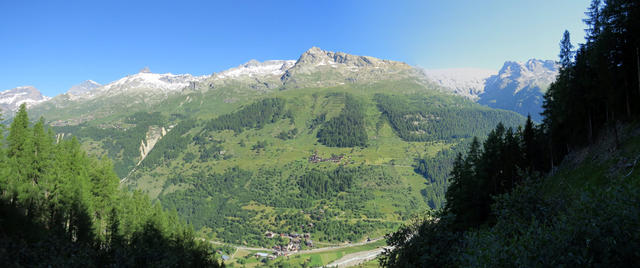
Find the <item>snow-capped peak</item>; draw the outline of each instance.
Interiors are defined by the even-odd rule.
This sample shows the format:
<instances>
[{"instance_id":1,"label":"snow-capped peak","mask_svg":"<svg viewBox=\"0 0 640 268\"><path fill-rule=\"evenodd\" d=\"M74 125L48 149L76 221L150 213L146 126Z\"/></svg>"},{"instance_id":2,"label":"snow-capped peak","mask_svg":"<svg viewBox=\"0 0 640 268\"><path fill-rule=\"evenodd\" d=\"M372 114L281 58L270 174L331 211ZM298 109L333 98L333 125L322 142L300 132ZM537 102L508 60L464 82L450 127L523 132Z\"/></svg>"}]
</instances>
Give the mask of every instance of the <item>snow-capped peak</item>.
<instances>
[{"instance_id":1,"label":"snow-capped peak","mask_svg":"<svg viewBox=\"0 0 640 268\"><path fill-rule=\"evenodd\" d=\"M501 87L506 87L507 83L513 81L519 84L515 91L516 93L522 89L527 85L532 84L543 85L547 85L554 81L558 70L557 64L551 60L545 60L531 59L525 62L521 62L509 61L505 62L498 74L498 77L501 81Z\"/></svg>"},{"instance_id":2,"label":"snow-capped peak","mask_svg":"<svg viewBox=\"0 0 640 268\"><path fill-rule=\"evenodd\" d=\"M29 106L46 101L50 99L50 97L43 96L35 87L31 86L21 86L13 89L7 90L0 92L0 110L7 112L7 111L11 112L17 110L22 103L25 103Z\"/></svg>"},{"instance_id":3,"label":"snow-capped peak","mask_svg":"<svg viewBox=\"0 0 640 268\"><path fill-rule=\"evenodd\" d=\"M189 74L173 74L169 73L161 74L148 72L145 67L144 71L131 75L129 75L113 82L97 88L86 98L104 94L113 95L133 90L137 91L141 91L149 93L160 93L165 94L183 89L188 86L192 82L197 82L206 78L206 76L193 76Z\"/></svg>"},{"instance_id":4,"label":"snow-capped peak","mask_svg":"<svg viewBox=\"0 0 640 268\"><path fill-rule=\"evenodd\" d=\"M290 68L295 64L296 60L270 60L262 62L255 60L250 60L250 61L237 67L232 68L213 75L215 80L223 79L228 78L236 78L245 76L247 77L270 76L280 76L284 74L286 70Z\"/></svg>"}]
</instances>

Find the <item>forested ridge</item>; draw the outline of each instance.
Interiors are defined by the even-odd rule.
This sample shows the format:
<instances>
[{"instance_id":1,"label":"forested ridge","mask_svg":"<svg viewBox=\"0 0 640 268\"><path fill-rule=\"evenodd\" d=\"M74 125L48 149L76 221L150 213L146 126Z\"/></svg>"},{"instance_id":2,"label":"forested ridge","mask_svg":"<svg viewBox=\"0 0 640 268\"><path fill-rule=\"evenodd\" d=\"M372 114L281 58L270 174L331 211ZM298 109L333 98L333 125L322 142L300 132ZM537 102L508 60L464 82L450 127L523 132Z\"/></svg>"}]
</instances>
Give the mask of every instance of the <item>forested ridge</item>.
<instances>
[{"instance_id":1,"label":"forested ridge","mask_svg":"<svg viewBox=\"0 0 640 268\"><path fill-rule=\"evenodd\" d=\"M522 118L514 113L510 113L470 104L462 101L451 103L439 96L425 96L415 95L411 96L382 94L376 94L374 98L380 111L386 118L399 137L407 141L455 140L461 138L469 138L486 134L499 122L510 126L520 124Z\"/></svg>"},{"instance_id":2,"label":"forested ridge","mask_svg":"<svg viewBox=\"0 0 640 268\"><path fill-rule=\"evenodd\" d=\"M275 122L279 119L285 116L291 117L291 113L285 113L285 100L280 98L268 98L253 103L233 113L222 115L210 121L206 124L205 128L209 130L232 130L237 133L239 133L249 128L261 129L266 124Z\"/></svg>"},{"instance_id":3,"label":"forested ridge","mask_svg":"<svg viewBox=\"0 0 640 268\"><path fill-rule=\"evenodd\" d=\"M460 153L456 156L449 178L450 185L446 193L446 204L443 209L429 212L387 237L388 244L395 247L384 254L380 264L389 267L555 267L560 266L635 267L640 265L640 234L640 173L637 167L640 151L639 119L640 85L640 2L628 0L594 1L586 11L587 41L574 52L569 33L565 32L560 43L560 73L545 95L543 124L537 126L529 118L523 127L511 128L499 124L482 143L475 138L464 155Z\"/></svg>"},{"instance_id":4,"label":"forested ridge","mask_svg":"<svg viewBox=\"0 0 640 268\"><path fill-rule=\"evenodd\" d=\"M8 266L55 266L75 267L79 266L196 267L220 267L209 246L195 238L193 229L181 221L175 212L168 212L150 201L147 195L137 192L130 193L119 189L119 180L109 160L90 157L83 151L75 138L55 141L52 129L45 128L43 118L31 126L24 103L12 122L0 151L0 262Z\"/></svg>"}]
</instances>

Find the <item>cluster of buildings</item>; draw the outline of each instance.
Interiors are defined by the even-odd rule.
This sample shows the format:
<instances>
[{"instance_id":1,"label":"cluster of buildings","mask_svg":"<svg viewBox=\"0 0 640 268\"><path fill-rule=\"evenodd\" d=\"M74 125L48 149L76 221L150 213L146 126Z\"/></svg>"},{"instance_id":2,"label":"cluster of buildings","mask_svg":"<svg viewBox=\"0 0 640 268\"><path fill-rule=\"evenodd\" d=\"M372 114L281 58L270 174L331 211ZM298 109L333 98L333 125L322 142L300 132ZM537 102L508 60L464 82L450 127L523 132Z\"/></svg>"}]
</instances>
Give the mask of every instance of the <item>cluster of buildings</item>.
<instances>
[{"instance_id":1,"label":"cluster of buildings","mask_svg":"<svg viewBox=\"0 0 640 268\"><path fill-rule=\"evenodd\" d=\"M285 256L298 251L301 249L301 245L303 244L308 247L313 247L313 241L312 241L309 233L300 234L296 233L289 233L291 234L284 233L280 233L280 234L268 231L264 234L268 238L275 238L279 237L284 238L289 238L289 243L285 246L277 245L273 247L276 256Z\"/></svg>"},{"instance_id":2,"label":"cluster of buildings","mask_svg":"<svg viewBox=\"0 0 640 268\"><path fill-rule=\"evenodd\" d=\"M327 162L340 163L345 156L344 154L339 155L331 154L333 155L329 158L323 158L318 155L317 150L313 155L309 157L309 162L312 163Z\"/></svg>"}]
</instances>

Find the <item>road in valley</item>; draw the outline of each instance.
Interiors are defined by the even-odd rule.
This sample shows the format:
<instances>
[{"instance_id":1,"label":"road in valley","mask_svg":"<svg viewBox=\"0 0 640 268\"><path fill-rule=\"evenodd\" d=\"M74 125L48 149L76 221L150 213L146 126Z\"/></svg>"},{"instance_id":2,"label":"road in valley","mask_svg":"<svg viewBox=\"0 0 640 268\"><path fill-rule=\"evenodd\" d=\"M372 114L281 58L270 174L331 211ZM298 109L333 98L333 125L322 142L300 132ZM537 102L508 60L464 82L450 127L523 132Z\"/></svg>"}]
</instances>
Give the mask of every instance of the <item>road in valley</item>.
<instances>
[{"instance_id":1,"label":"road in valley","mask_svg":"<svg viewBox=\"0 0 640 268\"><path fill-rule=\"evenodd\" d=\"M336 267L338 268L355 266L374 259L382 253L384 252L384 248L377 248L377 249L366 251L359 252L348 254L337 260L327 265L326 267Z\"/></svg>"},{"instance_id":2,"label":"road in valley","mask_svg":"<svg viewBox=\"0 0 640 268\"><path fill-rule=\"evenodd\" d=\"M308 254L329 251L344 248L364 245L376 242L384 238L382 237L370 240L356 243L347 244L336 246L327 247L303 250L291 253L290 255L303 254ZM201 238L201 240L206 241L213 244L220 245L226 245L234 247L238 249L252 251L258 251L275 252L275 250L273 249L257 247L247 247L229 244L221 242L216 241L208 240Z\"/></svg>"}]
</instances>

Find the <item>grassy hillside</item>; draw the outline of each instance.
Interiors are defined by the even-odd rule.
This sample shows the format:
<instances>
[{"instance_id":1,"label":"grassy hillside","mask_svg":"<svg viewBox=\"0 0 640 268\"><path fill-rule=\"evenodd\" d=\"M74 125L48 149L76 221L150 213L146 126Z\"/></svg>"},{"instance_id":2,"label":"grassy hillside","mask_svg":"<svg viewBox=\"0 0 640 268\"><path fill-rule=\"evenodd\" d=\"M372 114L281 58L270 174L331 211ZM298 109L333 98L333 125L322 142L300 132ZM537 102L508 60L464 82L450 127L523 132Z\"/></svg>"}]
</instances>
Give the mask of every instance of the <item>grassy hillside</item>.
<instances>
[{"instance_id":1,"label":"grassy hillside","mask_svg":"<svg viewBox=\"0 0 640 268\"><path fill-rule=\"evenodd\" d=\"M410 80L401 80L363 85L357 84L326 88L291 89L269 93L250 93L233 87L174 96L144 111L98 123L91 121L76 126L55 128L58 132L69 133L80 138L84 146L96 154L105 154L115 159L116 169L129 188L142 190L168 208L175 208L179 214L210 238L240 244L271 246L279 242L264 237L266 231L309 233L314 241L357 241L368 237L378 237L394 229L418 212L443 206L446 177L456 152L464 149L473 135L486 135L500 120L509 126L523 123L523 118L515 113L485 108L464 99L432 90ZM167 131L142 161L139 152L142 141L147 144L152 130L163 128ZM406 134L404 125L414 125L414 137ZM401 103L402 109L397 106L383 106L388 99ZM474 115L473 122L459 119ZM401 117L389 117L391 112ZM417 117L424 119L415 123Z\"/></svg>"}]
</instances>

